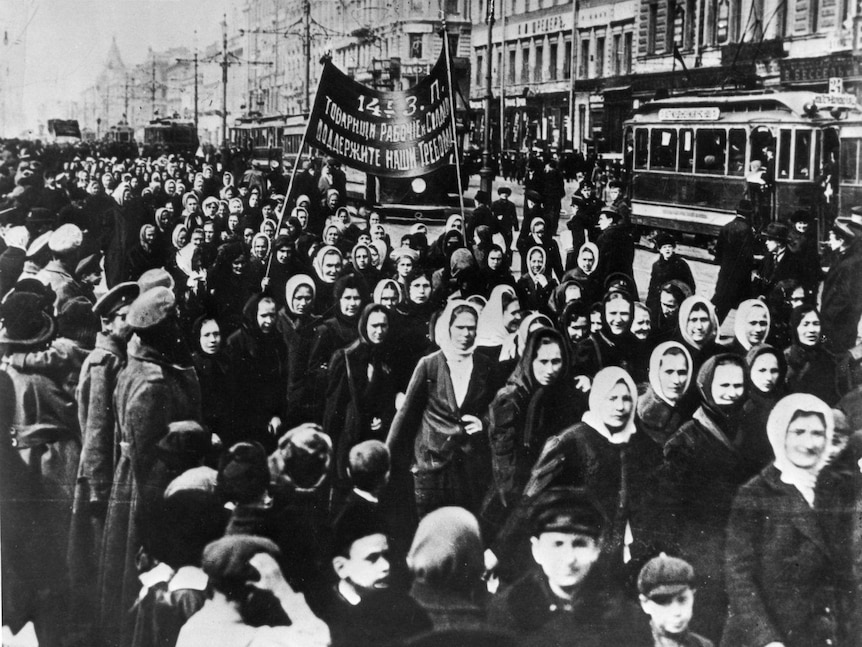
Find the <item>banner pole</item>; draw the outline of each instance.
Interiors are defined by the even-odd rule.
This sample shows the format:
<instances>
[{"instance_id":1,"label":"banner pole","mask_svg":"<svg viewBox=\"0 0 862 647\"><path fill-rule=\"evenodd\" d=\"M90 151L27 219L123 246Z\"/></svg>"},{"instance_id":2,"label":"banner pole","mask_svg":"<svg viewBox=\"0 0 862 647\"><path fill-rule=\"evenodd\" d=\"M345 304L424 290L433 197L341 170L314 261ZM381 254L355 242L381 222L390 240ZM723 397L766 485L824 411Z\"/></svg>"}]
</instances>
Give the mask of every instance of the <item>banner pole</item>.
<instances>
[{"instance_id":1,"label":"banner pole","mask_svg":"<svg viewBox=\"0 0 862 647\"><path fill-rule=\"evenodd\" d=\"M306 116L306 125L297 155L292 170L285 199L282 205L278 220L276 231L276 238L278 237L283 223L287 207L293 187L298 168L300 164L306 145L310 121L310 111ZM274 256L274 250L270 248L270 253L264 278L269 278L272 263ZM316 103L317 95L320 85L320 78L318 82L314 97L315 101L312 106Z\"/></svg>"},{"instance_id":2,"label":"banner pole","mask_svg":"<svg viewBox=\"0 0 862 647\"><path fill-rule=\"evenodd\" d=\"M454 152L461 218L461 231L465 244L469 246L469 241L466 240L466 223L465 208L462 182L461 175L461 165L460 161L455 109L455 99L454 84L451 66L451 53L449 49L449 45L448 32L446 28L446 21L444 17L442 24L443 44L446 61L447 77L449 87L450 111L453 142L454 142Z\"/></svg>"}]
</instances>

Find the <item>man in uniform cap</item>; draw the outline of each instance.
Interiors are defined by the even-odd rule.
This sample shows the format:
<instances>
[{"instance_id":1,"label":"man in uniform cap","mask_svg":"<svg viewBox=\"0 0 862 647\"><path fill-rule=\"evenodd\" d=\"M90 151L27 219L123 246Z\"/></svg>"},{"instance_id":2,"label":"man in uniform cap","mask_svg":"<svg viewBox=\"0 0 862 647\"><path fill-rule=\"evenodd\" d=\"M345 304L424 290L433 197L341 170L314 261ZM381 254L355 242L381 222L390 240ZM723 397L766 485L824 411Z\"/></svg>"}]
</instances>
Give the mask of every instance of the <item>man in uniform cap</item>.
<instances>
[{"instance_id":1,"label":"man in uniform cap","mask_svg":"<svg viewBox=\"0 0 862 647\"><path fill-rule=\"evenodd\" d=\"M233 647L237 645L266 644L274 647L304 645L311 647L323 647L329 644L329 633L325 624L316 617L308 606L303 595L296 592L286 581L276 559L282 557L278 547L269 539L248 535L230 535L211 543L203 551L202 569L209 578L210 597L198 613L194 614L180 631L175 647ZM244 616L245 601L253 592L270 591L291 620L289 626L252 626Z\"/></svg>"},{"instance_id":2,"label":"man in uniform cap","mask_svg":"<svg viewBox=\"0 0 862 647\"><path fill-rule=\"evenodd\" d=\"M559 487L546 490L535 498L529 517L531 553L537 567L503 591L492 601L489 612L489 624L513 632L524 646L557 645L567 644L576 635L579 644L625 645L631 647L650 645L648 632L637 624L639 613L610 582L605 581L594 567L600 555L605 519L588 493L582 488Z\"/></svg>"},{"instance_id":3,"label":"man in uniform cap","mask_svg":"<svg viewBox=\"0 0 862 647\"><path fill-rule=\"evenodd\" d=\"M78 252L83 241L83 235L80 228L72 224L65 224L54 230L49 239L48 246L52 255L52 260L37 274L37 278L52 287L57 295L55 307L59 308L65 300L77 296L86 296L83 288L72 275L78 263Z\"/></svg>"}]
</instances>

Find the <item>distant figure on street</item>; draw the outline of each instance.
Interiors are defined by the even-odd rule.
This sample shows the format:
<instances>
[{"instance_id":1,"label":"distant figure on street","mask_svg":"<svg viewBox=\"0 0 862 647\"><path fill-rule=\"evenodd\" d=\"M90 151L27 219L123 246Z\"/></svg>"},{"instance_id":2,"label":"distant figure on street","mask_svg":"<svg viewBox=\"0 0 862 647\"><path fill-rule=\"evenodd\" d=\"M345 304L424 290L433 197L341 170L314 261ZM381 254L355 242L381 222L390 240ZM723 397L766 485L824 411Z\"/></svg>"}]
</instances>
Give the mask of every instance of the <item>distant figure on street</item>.
<instances>
[{"instance_id":1,"label":"distant figure on street","mask_svg":"<svg viewBox=\"0 0 862 647\"><path fill-rule=\"evenodd\" d=\"M719 322L723 321L727 314L741 302L750 296L751 288L751 274L754 262L754 237L750 224L753 211L750 201L744 199L739 202L734 220L724 225L719 233L715 253L715 258L720 267L712 302L715 306Z\"/></svg>"}]
</instances>

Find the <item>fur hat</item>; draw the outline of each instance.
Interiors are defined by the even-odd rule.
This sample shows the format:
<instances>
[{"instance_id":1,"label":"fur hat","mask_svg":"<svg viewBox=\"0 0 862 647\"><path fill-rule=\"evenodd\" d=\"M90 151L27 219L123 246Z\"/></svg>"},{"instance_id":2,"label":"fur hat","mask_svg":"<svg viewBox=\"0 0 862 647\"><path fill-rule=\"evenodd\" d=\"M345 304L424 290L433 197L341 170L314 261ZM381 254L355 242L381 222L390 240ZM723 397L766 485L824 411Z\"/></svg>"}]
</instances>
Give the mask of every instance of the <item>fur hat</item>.
<instances>
[{"instance_id":1,"label":"fur hat","mask_svg":"<svg viewBox=\"0 0 862 647\"><path fill-rule=\"evenodd\" d=\"M159 324L166 320L175 310L176 301L173 292L168 288L160 286L143 292L131 305L127 317L128 324L136 330L147 329Z\"/></svg>"},{"instance_id":2,"label":"fur hat","mask_svg":"<svg viewBox=\"0 0 862 647\"><path fill-rule=\"evenodd\" d=\"M55 330L54 320L44 309L43 297L34 293L16 289L7 295L0 306L0 322L2 326L0 330L0 343L7 343L19 346L37 346L48 341L53 337Z\"/></svg>"}]
</instances>

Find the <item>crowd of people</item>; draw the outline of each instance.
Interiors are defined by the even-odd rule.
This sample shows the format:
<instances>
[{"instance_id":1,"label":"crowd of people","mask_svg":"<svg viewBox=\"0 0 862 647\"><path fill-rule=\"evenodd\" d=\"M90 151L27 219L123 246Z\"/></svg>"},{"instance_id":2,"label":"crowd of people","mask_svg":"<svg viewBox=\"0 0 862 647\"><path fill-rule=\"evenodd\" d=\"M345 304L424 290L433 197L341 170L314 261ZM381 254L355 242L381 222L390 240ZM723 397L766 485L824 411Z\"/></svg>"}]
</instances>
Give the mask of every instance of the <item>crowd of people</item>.
<instances>
[{"instance_id":1,"label":"crowd of people","mask_svg":"<svg viewBox=\"0 0 862 647\"><path fill-rule=\"evenodd\" d=\"M371 204L348 202L346 176L334 159L308 160L293 179L279 168L244 168L226 159L68 157L46 165L28 145L5 144L0 159L0 519L4 623L14 632L33 621L40 646L227 647L250 645L488 645L767 646L862 645L862 392L857 344L862 313L862 211L830 223L825 257L807 211L754 232L748 200L719 234L715 254L720 269L712 300L706 299L674 237L662 232L652 241L658 254L641 295L633 271L636 237L623 181L581 171L567 184L554 159L529 165L521 210L506 184L475 194L475 209L452 215L434 241L420 222L399 238ZM721 320L736 310L732 340L720 338Z\"/></svg>"}]
</instances>

